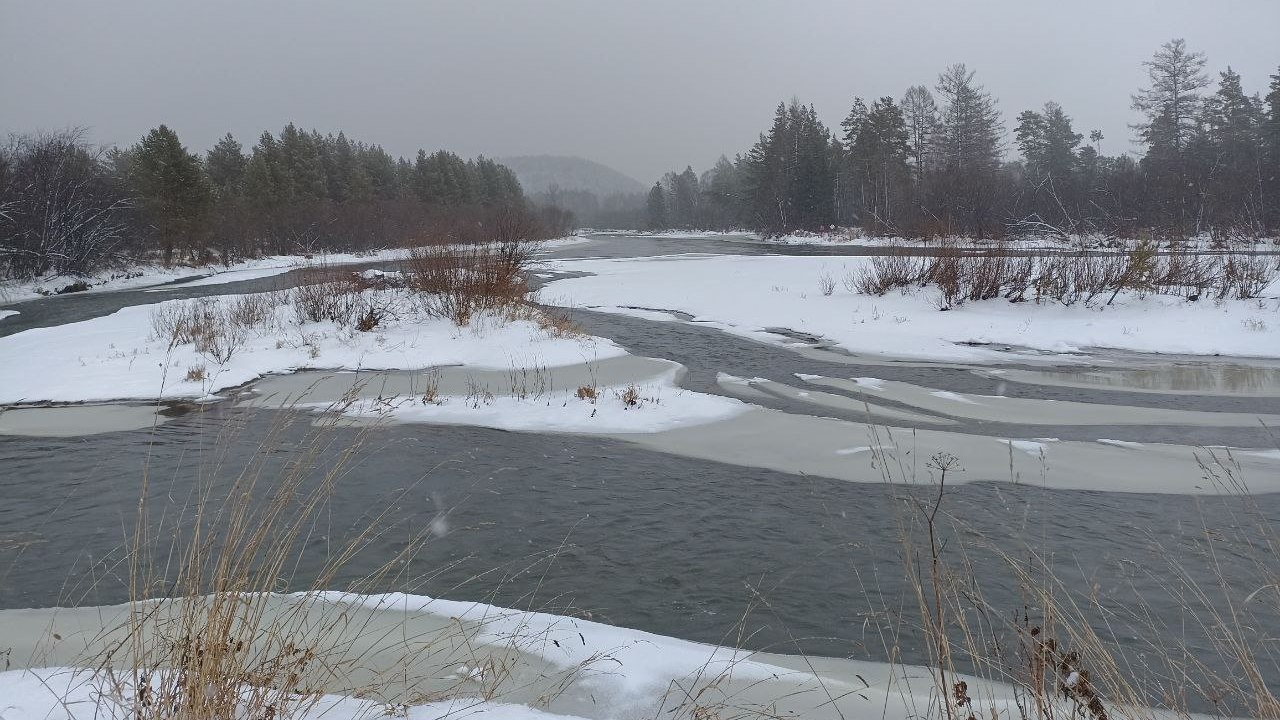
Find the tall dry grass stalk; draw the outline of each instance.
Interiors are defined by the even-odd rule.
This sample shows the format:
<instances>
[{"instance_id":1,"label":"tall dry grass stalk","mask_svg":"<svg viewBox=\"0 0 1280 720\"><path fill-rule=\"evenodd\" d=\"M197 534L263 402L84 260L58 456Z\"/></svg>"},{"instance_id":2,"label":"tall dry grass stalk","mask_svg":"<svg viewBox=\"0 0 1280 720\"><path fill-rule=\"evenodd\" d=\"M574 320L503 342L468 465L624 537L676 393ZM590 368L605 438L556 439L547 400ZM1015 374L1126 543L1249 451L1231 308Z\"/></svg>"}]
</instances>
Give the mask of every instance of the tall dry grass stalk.
<instances>
[{"instance_id":1,"label":"tall dry grass stalk","mask_svg":"<svg viewBox=\"0 0 1280 720\"><path fill-rule=\"evenodd\" d=\"M364 547L396 528L390 511L404 495L388 498L387 507L370 511L368 523L341 543L317 545L318 535L333 531L324 527L321 518L351 459L360 451L369 430L335 433L340 416L330 412L297 442L295 454L279 466L276 448L287 447L291 422L278 422L262 441L260 455L250 461L225 485L215 469L192 479L188 496L180 506L151 506L151 477L144 477L128 552L130 610L125 628L116 628L94 663L109 680L117 704L136 720L202 720L243 717L273 718L303 711L318 699L322 688L346 687L357 658L343 649L359 631L341 611L317 611L318 602L278 603L272 593L301 589L307 592L336 588L338 577ZM342 586L352 592L382 589L393 579L409 582L403 575L425 540L421 533L410 533L400 551L355 581ZM296 576L305 552L325 554L318 570L305 580Z\"/></svg>"},{"instance_id":2,"label":"tall dry grass stalk","mask_svg":"<svg viewBox=\"0 0 1280 720\"><path fill-rule=\"evenodd\" d=\"M922 717L970 720L986 716L1038 720L1186 717L1198 712L1224 717L1279 718L1280 648L1276 648L1276 618L1280 618L1280 540L1273 522L1250 495L1237 462L1224 450L1203 450L1197 458L1205 478L1222 496L1206 499L1230 510L1227 527L1205 526L1189 547L1168 547L1151 537L1166 566L1143 566L1144 576L1182 608L1181 617L1162 616L1155 598L1139 596L1118 608L1095 587L1086 587L1052 555L1036 550L1030 542L1020 548L987 540L983 529L946 509L947 475L962 470L959 459L944 453L933 457L922 467L878 449L877 466L897 491L904 511L899 518L903 567L915 605L914 617L903 621L910 634L923 638L933 675L932 703L919 711ZM1247 589L1228 579L1220 553L1231 552L1238 563L1242 548L1256 583ZM988 598L988 588L1013 589L1023 600L1015 607L1001 606ZM893 634L881 637L887 656L896 657L903 637ZM1012 687L1012 702L990 693L995 683ZM887 431L877 429L877 443L890 448L897 442ZM1170 643L1169 624L1182 623L1182 640ZM987 688L969 685L962 675L977 676ZM985 571L977 570L976 555L983 555ZM917 469L928 477L922 488Z\"/></svg>"}]
</instances>

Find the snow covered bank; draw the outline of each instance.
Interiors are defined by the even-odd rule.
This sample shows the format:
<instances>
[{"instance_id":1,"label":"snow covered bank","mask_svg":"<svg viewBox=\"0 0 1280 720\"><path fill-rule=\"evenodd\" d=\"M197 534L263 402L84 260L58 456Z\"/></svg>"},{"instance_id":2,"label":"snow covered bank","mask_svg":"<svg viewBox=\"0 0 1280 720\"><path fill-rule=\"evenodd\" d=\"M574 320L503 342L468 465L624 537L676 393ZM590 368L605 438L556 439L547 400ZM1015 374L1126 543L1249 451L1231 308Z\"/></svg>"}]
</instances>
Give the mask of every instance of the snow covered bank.
<instances>
[{"instance_id":1,"label":"snow covered bank","mask_svg":"<svg viewBox=\"0 0 1280 720\"><path fill-rule=\"evenodd\" d=\"M191 282L182 282L181 287L214 285L275 276L302 267L344 265L402 260L408 258L411 250L404 248L393 248L359 253L323 253L271 256L224 265L163 267L158 265L140 264L126 268L83 277L48 275L29 280L0 280L0 303L14 303L41 297L57 297L59 290L80 282L88 286L83 292L99 292L146 288L191 279ZM575 235L536 243L540 252L588 242L589 238Z\"/></svg>"},{"instance_id":2,"label":"snow covered bank","mask_svg":"<svg viewBox=\"0 0 1280 720\"><path fill-rule=\"evenodd\" d=\"M736 239L745 239L772 245L834 247L897 247L936 248L946 243L956 247L977 249L999 247L1022 250L1061 251L1086 250L1122 250L1133 247L1138 241L1099 233L1091 234L1058 235L1048 234L1012 236L998 240L973 238L960 236L944 238L909 238L897 236L871 236L856 228L837 228L826 232L797 232L777 237L763 238L753 233L736 233ZM1280 251L1280 238L1258 238L1234 239L1228 242L1205 234L1185 239L1161 238L1156 243L1160 249L1178 249L1202 252L1212 252L1225 249L1228 243L1235 250L1274 252ZM722 237L725 233L708 233L697 237Z\"/></svg>"},{"instance_id":3,"label":"snow covered bank","mask_svg":"<svg viewBox=\"0 0 1280 720\"><path fill-rule=\"evenodd\" d=\"M582 434L623 434L667 431L726 419L749 409L749 405L735 399L690 391L678 387L677 382L684 369L676 363L661 360L668 368L657 377L611 385L584 384L558 388L505 387L496 393L486 384L475 381L469 394L431 392L429 398L422 395L388 395L379 387L379 397L362 399L340 407L342 413L351 417L370 418L395 422L469 425L524 432L558 432ZM302 406L326 411L334 406L330 403L310 403ZM536 379L530 384L538 385L542 380Z\"/></svg>"},{"instance_id":4,"label":"snow covered bank","mask_svg":"<svg viewBox=\"0 0 1280 720\"><path fill-rule=\"evenodd\" d=\"M358 677L322 673L321 696L309 708L293 695L303 713L278 715L293 720L320 718L349 720L391 716L423 720L477 715L496 720L540 720L558 718L712 718L731 711L734 717L875 718L898 720L940 712L932 673L926 668L827 658L774 655L706 645L565 616L403 594L369 595L324 592L268 598L271 613L301 612L310 619L292 639L300 647L314 646L321 632L319 660L332 667L349 667ZM129 703L135 695L131 682L112 685L105 670L74 669L70 661L93 656L127 607L0 611L0 629L12 645L11 659L19 669L0 674L0 709L6 720L113 720L130 716ZM1018 717L1013 687L958 674L967 684L977 717ZM340 614L344 620L333 636L322 634L340 625L322 619ZM1071 715L1071 702L1060 700L1062 717ZM1166 717L1157 711L1143 717Z\"/></svg>"},{"instance_id":5,"label":"snow covered bank","mask_svg":"<svg viewBox=\"0 0 1280 720\"><path fill-rule=\"evenodd\" d=\"M458 327L446 319L424 316L405 290L365 290L367 299L381 308L385 318L367 333L331 322L300 322L293 307L287 303L271 306L268 317L216 352L202 351L191 343L172 346L169 338L156 337L155 314L183 308L185 303L202 302L215 313L226 313L244 299L266 295L232 295L198 301L175 301L124 308L112 315L55 327L33 329L0 338L0 404L145 399L201 398L270 373L288 372L301 368L364 369L414 369L455 363L504 370L527 361L543 365L569 364L623 354L623 350L608 340L579 336L558 336L528 319L511 319L490 313L478 316L467 327Z\"/></svg>"},{"instance_id":6,"label":"snow covered bank","mask_svg":"<svg viewBox=\"0 0 1280 720\"><path fill-rule=\"evenodd\" d=\"M950 311L938 311L934 289L874 296L849 292L842 280L868 266L869 258L758 256L668 256L655 258L567 260L554 262L555 269L591 275L551 281L544 294L562 304L611 311L622 306L678 311L732 333L776 343L785 339L767 329L788 329L822 337L853 353L906 359L971 363L1025 361L1046 352L1063 355L1101 347L1154 353L1280 357L1280 281L1263 291L1264 299L1189 302L1181 297L1121 293L1111 306L1012 303L1001 299L969 303Z\"/></svg>"}]
</instances>

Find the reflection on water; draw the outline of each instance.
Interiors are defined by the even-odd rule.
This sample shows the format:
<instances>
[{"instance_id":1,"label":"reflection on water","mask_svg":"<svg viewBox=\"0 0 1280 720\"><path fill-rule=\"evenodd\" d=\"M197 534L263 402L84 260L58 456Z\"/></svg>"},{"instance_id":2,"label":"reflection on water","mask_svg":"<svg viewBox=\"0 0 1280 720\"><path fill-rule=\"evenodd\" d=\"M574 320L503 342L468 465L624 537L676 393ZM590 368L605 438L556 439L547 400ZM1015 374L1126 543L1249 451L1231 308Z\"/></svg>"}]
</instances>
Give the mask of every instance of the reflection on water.
<instances>
[{"instance_id":1,"label":"reflection on water","mask_svg":"<svg viewBox=\"0 0 1280 720\"><path fill-rule=\"evenodd\" d=\"M1203 362L1199 363L1176 363L1138 368L1040 371L1010 371L999 376L1005 379L1042 384L1077 385L1129 391L1186 392L1207 394L1280 395L1280 367L1226 363Z\"/></svg>"}]
</instances>

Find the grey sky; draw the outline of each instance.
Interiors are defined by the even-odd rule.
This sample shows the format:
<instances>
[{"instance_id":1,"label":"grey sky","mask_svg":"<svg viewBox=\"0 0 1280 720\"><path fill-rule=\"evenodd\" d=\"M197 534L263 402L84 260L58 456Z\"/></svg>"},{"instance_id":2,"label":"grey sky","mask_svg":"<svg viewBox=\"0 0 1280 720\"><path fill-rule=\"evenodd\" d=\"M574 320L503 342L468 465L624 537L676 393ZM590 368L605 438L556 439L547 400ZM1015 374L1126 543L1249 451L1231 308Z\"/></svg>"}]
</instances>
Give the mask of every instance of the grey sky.
<instances>
[{"instance_id":1,"label":"grey sky","mask_svg":"<svg viewBox=\"0 0 1280 720\"><path fill-rule=\"evenodd\" d=\"M464 155L575 154L606 163L645 182L687 163L704 170L720 155L743 151L768 124L777 101L793 96L815 104L824 120L835 126L856 96L900 95L910 84L932 84L945 65L965 61L999 101L1008 126L1019 111L1057 99L1075 119L1077 132L1102 129L1107 154L1131 149L1129 95L1145 80L1140 62L1171 37L1185 37L1192 49L1206 52L1213 75L1229 64L1243 74L1247 92L1261 91L1280 63L1280 0L1001 1L789 2L662 0L272 1L0 0L0 133L86 125L97 142L127 144L161 121L175 128L190 147L203 150L228 130L249 146L263 129L277 130L288 121L380 143L396 155L444 147Z\"/></svg>"}]
</instances>

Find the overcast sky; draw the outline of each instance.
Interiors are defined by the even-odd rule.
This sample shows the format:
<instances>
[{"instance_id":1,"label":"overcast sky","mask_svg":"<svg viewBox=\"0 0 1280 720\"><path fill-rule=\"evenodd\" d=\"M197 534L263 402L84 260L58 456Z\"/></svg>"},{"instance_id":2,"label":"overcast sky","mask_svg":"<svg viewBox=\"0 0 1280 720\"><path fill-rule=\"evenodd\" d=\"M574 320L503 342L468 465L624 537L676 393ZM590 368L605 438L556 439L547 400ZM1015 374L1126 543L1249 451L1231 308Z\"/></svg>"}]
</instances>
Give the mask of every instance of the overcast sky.
<instances>
[{"instance_id":1,"label":"overcast sky","mask_svg":"<svg viewBox=\"0 0 1280 720\"><path fill-rule=\"evenodd\" d=\"M572 154L603 162L648 183L670 168L706 169L719 155L743 151L768 124L777 101L794 96L815 104L824 120L835 127L855 97L900 96L911 83L933 84L941 68L965 61L998 100L1009 128L1018 112L1056 99L1075 118L1077 132L1102 129L1106 154L1132 150L1130 94L1146 80L1140 63L1171 37L1185 37L1191 48L1207 53L1213 74L1230 64L1243 75L1247 92L1263 91L1280 62L1280 0L1053 0L845 2L726 0L642 0L272 1L0 0L0 132L87 126L96 142L130 144L156 123L169 123L192 149L204 150L229 130L249 146L263 129L277 130L288 121L379 143L397 155L445 147L463 155Z\"/></svg>"}]
</instances>

